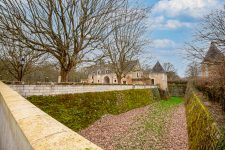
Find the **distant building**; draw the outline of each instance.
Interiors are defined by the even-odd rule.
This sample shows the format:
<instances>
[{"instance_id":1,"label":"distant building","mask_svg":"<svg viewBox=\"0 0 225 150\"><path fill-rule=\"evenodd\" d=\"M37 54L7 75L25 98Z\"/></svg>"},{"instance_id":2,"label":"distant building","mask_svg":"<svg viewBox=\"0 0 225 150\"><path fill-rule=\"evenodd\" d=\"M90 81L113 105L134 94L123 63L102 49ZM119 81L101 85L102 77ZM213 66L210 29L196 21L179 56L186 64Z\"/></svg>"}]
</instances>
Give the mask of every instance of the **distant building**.
<instances>
[{"instance_id":1,"label":"distant building","mask_svg":"<svg viewBox=\"0 0 225 150\"><path fill-rule=\"evenodd\" d=\"M154 85L159 85L161 89L162 89L166 90L167 88L167 75L165 71L159 62L157 62L153 68L150 74L149 73L149 78L153 79L154 83Z\"/></svg>"},{"instance_id":2,"label":"distant building","mask_svg":"<svg viewBox=\"0 0 225 150\"><path fill-rule=\"evenodd\" d=\"M135 61L129 61L127 67L128 70L133 70L128 72L124 78L122 78L121 83L124 84L131 84L150 85L159 85L162 89L166 90L167 88L167 77L166 73L160 63L158 61L156 64L153 68L151 72L144 72L141 68L138 60ZM87 75L87 79L83 79L80 81L84 83L103 84L118 84L118 81L115 73L113 72L111 68L112 64L111 63L105 64L107 63L98 63L100 64L90 66L83 69L86 75Z\"/></svg>"},{"instance_id":3,"label":"distant building","mask_svg":"<svg viewBox=\"0 0 225 150\"><path fill-rule=\"evenodd\" d=\"M206 78L214 75L216 69L219 64L223 61L224 57L223 53L216 47L216 43L215 42L211 42L211 44L208 51L207 51L206 55L201 64L201 76L204 78Z\"/></svg>"}]
</instances>

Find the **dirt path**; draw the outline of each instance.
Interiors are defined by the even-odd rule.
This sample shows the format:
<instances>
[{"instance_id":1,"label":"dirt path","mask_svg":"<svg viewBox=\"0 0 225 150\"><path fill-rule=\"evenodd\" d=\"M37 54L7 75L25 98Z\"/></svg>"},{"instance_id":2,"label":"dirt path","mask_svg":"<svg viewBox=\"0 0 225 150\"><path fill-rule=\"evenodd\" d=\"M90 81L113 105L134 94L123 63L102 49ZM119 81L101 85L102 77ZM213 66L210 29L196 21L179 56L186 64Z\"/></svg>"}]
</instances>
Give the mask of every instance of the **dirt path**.
<instances>
[{"instance_id":1,"label":"dirt path","mask_svg":"<svg viewBox=\"0 0 225 150\"><path fill-rule=\"evenodd\" d=\"M161 109L161 105L156 103L150 106L145 107L136 109L130 111L116 116L110 115L104 117L89 127L81 131L80 134L99 146L106 150L123 149L147 149L159 150L163 149L184 150L188 149L187 143L188 139L187 135L186 124L185 109L183 103L175 107L171 107L170 109Z\"/></svg>"},{"instance_id":2,"label":"dirt path","mask_svg":"<svg viewBox=\"0 0 225 150\"><path fill-rule=\"evenodd\" d=\"M204 103L207 107L211 113L216 122L223 132L225 132L225 114L222 109L222 107L218 102L214 102L206 101Z\"/></svg>"}]
</instances>

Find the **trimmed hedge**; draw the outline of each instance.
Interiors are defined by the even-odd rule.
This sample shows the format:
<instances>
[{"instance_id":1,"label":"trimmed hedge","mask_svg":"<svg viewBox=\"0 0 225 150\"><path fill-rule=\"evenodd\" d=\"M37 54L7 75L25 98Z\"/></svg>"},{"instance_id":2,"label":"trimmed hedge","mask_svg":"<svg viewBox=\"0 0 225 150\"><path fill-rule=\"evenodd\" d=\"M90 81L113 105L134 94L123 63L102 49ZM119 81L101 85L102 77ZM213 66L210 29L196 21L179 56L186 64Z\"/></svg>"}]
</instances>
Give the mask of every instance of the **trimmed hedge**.
<instances>
[{"instance_id":1,"label":"trimmed hedge","mask_svg":"<svg viewBox=\"0 0 225 150\"><path fill-rule=\"evenodd\" d=\"M188 128L189 144L189 149L191 150L195 150L200 149L198 150L218 149L225 149L225 147L224 138L212 116L208 110L204 105L200 99L196 94L194 90L190 89L186 91L186 108L187 124Z\"/></svg>"},{"instance_id":2,"label":"trimmed hedge","mask_svg":"<svg viewBox=\"0 0 225 150\"><path fill-rule=\"evenodd\" d=\"M67 126L75 131L78 131L90 125L103 116L107 114L114 114L114 115L122 113L132 109L145 106L150 104L155 101L160 99L158 89L132 89L134 90L114 91L107 92L85 93L75 94L71 94L52 96L33 96L26 98L35 105L54 118Z\"/></svg>"}]
</instances>

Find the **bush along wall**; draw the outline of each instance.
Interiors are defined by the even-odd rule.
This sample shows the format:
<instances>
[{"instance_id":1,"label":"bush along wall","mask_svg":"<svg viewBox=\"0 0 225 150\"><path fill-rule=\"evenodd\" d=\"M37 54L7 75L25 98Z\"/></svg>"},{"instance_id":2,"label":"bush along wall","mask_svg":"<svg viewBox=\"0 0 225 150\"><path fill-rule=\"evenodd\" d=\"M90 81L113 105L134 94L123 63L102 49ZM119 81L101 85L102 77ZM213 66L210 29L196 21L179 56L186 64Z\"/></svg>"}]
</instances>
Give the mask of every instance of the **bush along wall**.
<instances>
[{"instance_id":1,"label":"bush along wall","mask_svg":"<svg viewBox=\"0 0 225 150\"><path fill-rule=\"evenodd\" d=\"M88 93L72 94L52 96L33 96L26 98L31 102L54 118L67 126L75 131L78 131L88 126L105 115L110 114L116 115L127 111L136 108L145 106L150 104L160 99L159 93L157 89L135 89L131 90L117 91L104 92Z\"/></svg>"},{"instance_id":2,"label":"bush along wall","mask_svg":"<svg viewBox=\"0 0 225 150\"><path fill-rule=\"evenodd\" d=\"M186 93L186 108L187 124L188 128L189 144L189 149L192 150L204 150L225 149L225 143L224 138L219 129L212 116L208 110L204 105L201 100L196 94L196 92L192 89L188 89Z\"/></svg>"},{"instance_id":3,"label":"bush along wall","mask_svg":"<svg viewBox=\"0 0 225 150\"><path fill-rule=\"evenodd\" d=\"M216 86L210 85L212 86L207 85L207 83L195 83L196 85L195 84L196 89L197 89L203 93L208 99L210 101L212 101L220 103L220 105L221 105L224 112L225 112L225 87L220 86Z\"/></svg>"}]
</instances>

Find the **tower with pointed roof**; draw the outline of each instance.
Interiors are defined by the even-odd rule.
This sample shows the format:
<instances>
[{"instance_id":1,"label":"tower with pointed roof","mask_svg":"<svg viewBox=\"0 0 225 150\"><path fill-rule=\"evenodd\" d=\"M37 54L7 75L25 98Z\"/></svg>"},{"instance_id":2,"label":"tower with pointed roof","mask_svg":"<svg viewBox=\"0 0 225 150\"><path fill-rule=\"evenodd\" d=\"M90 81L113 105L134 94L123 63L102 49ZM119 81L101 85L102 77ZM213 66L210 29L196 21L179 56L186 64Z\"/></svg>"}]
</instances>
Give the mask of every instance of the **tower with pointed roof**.
<instances>
[{"instance_id":1,"label":"tower with pointed roof","mask_svg":"<svg viewBox=\"0 0 225 150\"><path fill-rule=\"evenodd\" d=\"M157 61L157 62L152 69L152 71L150 75L149 73L149 78L151 78L153 83L155 84L153 85L158 85L161 89L166 90L167 90L168 85L167 84L167 75L165 71L159 61Z\"/></svg>"},{"instance_id":2,"label":"tower with pointed roof","mask_svg":"<svg viewBox=\"0 0 225 150\"><path fill-rule=\"evenodd\" d=\"M221 63L222 59L224 59L224 55L223 54L217 47L215 42L211 42L210 46L201 64L201 73L203 78L208 77L212 75L213 75L213 70L216 69L216 66Z\"/></svg>"}]
</instances>

